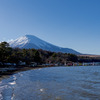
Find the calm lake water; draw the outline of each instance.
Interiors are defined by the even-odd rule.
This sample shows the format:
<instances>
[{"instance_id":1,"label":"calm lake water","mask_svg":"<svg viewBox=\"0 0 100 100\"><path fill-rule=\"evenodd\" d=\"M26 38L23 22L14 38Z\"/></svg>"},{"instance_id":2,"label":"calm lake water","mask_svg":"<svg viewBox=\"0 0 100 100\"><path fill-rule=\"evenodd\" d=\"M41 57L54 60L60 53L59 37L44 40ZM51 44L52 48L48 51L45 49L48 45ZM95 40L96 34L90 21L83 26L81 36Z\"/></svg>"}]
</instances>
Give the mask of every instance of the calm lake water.
<instances>
[{"instance_id":1,"label":"calm lake water","mask_svg":"<svg viewBox=\"0 0 100 100\"><path fill-rule=\"evenodd\" d=\"M82 66L78 67L54 67L38 69L21 72L18 73L13 75L10 77L1 81L0 84L0 100L100 100L100 66Z\"/></svg>"}]
</instances>

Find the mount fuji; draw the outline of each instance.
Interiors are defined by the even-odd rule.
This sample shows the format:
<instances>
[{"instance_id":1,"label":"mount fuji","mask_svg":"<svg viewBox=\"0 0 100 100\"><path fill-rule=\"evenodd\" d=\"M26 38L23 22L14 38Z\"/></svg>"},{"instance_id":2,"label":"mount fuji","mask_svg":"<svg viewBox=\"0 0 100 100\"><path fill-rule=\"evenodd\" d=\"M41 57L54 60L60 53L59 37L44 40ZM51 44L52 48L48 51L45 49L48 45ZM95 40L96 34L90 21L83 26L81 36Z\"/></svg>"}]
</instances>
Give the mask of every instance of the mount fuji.
<instances>
[{"instance_id":1,"label":"mount fuji","mask_svg":"<svg viewBox=\"0 0 100 100\"><path fill-rule=\"evenodd\" d=\"M30 49L28 48L32 49L31 48L37 49L41 49L49 51L56 52L68 53L77 54L77 55L80 54L80 53L72 49L59 47L49 43L43 40L42 40L35 36L31 35L25 35L25 36L17 38L18 39L9 42L10 46L14 48L19 47L17 48L21 48Z\"/></svg>"}]
</instances>

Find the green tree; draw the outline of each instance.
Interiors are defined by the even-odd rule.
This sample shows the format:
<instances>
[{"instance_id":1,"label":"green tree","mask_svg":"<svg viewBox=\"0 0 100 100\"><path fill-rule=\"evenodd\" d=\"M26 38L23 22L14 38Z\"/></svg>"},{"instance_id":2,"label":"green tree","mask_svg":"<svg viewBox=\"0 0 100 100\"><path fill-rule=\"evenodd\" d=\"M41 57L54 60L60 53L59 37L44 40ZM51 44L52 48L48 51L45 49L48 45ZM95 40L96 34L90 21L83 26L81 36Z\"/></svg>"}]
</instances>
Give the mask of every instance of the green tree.
<instances>
[{"instance_id":1,"label":"green tree","mask_svg":"<svg viewBox=\"0 0 100 100\"><path fill-rule=\"evenodd\" d=\"M8 62L10 58L12 50L12 48L8 46L10 45L6 42L1 42L0 45L0 61L4 66L4 63Z\"/></svg>"},{"instance_id":2,"label":"green tree","mask_svg":"<svg viewBox=\"0 0 100 100\"><path fill-rule=\"evenodd\" d=\"M41 59L40 54L36 49L36 52L34 54L34 61L38 63L37 64L41 63Z\"/></svg>"}]
</instances>

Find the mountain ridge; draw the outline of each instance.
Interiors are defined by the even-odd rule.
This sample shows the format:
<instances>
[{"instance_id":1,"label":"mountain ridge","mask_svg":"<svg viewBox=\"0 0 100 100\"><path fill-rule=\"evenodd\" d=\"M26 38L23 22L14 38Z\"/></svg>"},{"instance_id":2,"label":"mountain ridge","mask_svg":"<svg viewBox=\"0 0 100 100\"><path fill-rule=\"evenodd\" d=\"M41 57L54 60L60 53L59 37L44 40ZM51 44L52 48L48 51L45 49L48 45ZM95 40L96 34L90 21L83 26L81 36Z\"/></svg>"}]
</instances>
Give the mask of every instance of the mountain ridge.
<instances>
[{"instance_id":1,"label":"mountain ridge","mask_svg":"<svg viewBox=\"0 0 100 100\"><path fill-rule=\"evenodd\" d=\"M64 48L57 46L56 46L41 39L40 39L37 37L33 35L26 35L21 37L20 37L10 42L9 43L11 47L16 48L16 47L28 49L30 48L31 49L32 48L37 49L41 49L49 51L56 52L68 53L77 54L77 55L80 54L80 53L72 49L68 48Z\"/></svg>"}]
</instances>

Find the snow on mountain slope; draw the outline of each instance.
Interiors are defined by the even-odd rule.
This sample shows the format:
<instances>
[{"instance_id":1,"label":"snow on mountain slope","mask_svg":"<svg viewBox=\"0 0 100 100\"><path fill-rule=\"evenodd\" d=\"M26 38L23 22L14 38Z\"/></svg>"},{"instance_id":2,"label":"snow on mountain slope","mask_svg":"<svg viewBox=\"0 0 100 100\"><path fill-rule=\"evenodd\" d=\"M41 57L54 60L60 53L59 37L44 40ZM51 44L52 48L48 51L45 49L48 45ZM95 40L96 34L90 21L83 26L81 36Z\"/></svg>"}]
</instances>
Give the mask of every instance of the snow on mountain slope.
<instances>
[{"instance_id":1,"label":"snow on mountain slope","mask_svg":"<svg viewBox=\"0 0 100 100\"><path fill-rule=\"evenodd\" d=\"M34 36L30 35L26 35L24 36L19 38L15 40L10 42L10 45L13 47L18 47L23 48L25 46L28 46L27 43L33 45L33 44L38 48L40 48L44 46L51 47L51 44L44 41ZM27 48L28 48L29 47L27 47ZM34 48L34 47L33 46L33 48Z\"/></svg>"},{"instance_id":2,"label":"snow on mountain slope","mask_svg":"<svg viewBox=\"0 0 100 100\"><path fill-rule=\"evenodd\" d=\"M10 42L9 43L11 47L16 48L16 47L30 49L28 48L32 49L31 48L37 49L41 49L55 52L71 53L76 54L80 54L80 53L72 49L66 48L62 48L49 43L44 41L40 39L35 36L31 35L26 35Z\"/></svg>"}]
</instances>

